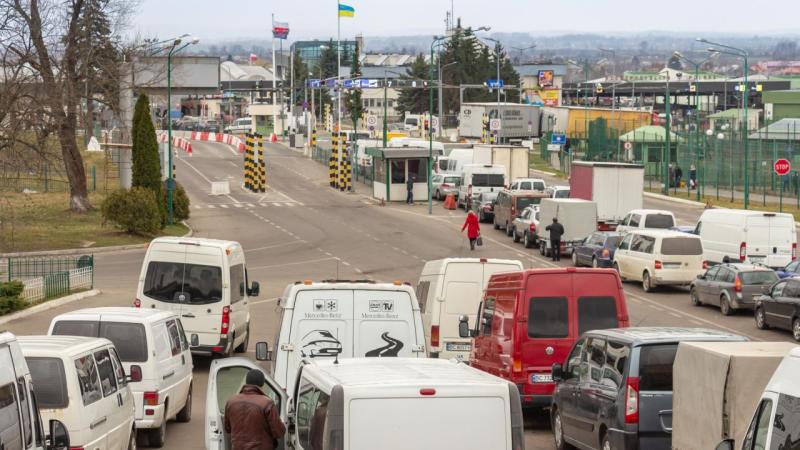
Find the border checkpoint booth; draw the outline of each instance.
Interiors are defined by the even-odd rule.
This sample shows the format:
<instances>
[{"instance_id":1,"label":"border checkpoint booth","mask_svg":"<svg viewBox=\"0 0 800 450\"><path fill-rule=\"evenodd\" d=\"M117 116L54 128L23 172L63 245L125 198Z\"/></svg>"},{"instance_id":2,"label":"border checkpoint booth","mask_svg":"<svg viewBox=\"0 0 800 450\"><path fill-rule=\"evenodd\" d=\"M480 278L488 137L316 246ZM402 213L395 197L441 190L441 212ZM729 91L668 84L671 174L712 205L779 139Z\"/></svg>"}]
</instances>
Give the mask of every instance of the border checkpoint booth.
<instances>
[{"instance_id":1,"label":"border checkpoint booth","mask_svg":"<svg viewBox=\"0 0 800 450\"><path fill-rule=\"evenodd\" d=\"M428 177L429 149L420 147L399 147L395 148L388 147L368 148L365 151L367 155L372 157L373 198L387 201L405 201L407 196L406 181L411 177L415 179L413 193L415 201L428 198Z\"/></svg>"}]
</instances>

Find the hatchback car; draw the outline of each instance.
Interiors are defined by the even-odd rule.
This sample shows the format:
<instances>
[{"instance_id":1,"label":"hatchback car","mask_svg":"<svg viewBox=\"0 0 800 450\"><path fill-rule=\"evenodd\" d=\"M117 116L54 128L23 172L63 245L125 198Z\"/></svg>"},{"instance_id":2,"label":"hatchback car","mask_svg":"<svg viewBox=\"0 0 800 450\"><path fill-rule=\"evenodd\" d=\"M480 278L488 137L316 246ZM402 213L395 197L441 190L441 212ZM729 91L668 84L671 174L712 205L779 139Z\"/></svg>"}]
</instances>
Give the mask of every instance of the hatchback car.
<instances>
[{"instance_id":1,"label":"hatchback car","mask_svg":"<svg viewBox=\"0 0 800 450\"><path fill-rule=\"evenodd\" d=\"M768 288L763 288L767 291L756 300L755 311L756 326L760 329L775 328L792 331L793 338L800 342L800 278L788 278L780 281Z\"/></svg>"},{"instance_id":2,"label":"hatchback car","mask_svg":"<svg viewBox=\"0 0 800 450\"><path fill-rule=\"evenodd\" d=\"M790 263L781 269L777 270L776 271L777 276L781 279L795 276L800 274L800 260L795 260Z\"/></svg>"},{"instance_id":3,"label":"hatchback car","mask_svg":"<svg viewBox=\"0 0 800 450\"><path fill-rule=\"evenodd\" d=\"M498 193L496 192L488 192L475 195L470 203L470 208L479 218L480 222L491 222L494 218L494 208Z\"/></svg>"},{"instance_id":4,"label":"hatchback car","mask_svg":"<svg viewBox=\"0 0 800 450\"><path fill-rule=\"evenodd\" d=\"M711 267L703 274L699 275L690 285L690 297L693 305L698 306L704 304L719 305L721 313L726 316L732 314L739 309L752 309L755 303L755 298L763 292L763 286L770 286L778 280L777 274L766 266L736 263L734 264L724 264Z\"/></svg>"},{"instance_id":5,"label":"hatchback car","mask_svg":"<svg viewBox=\"0 0 800 450\"><path fill-rule=\"evenodd\" d=\"M452 174L438 174L433 176L432 181L432 188L434 192L434 199L443 200L448 194L453 194L457 195L460 178L458 175Z\"/></svg>"},{"instance_id":6,"label":"hatchback car","mask_svg":"<svg viewBox=\"0 0 800 450\"><path fill-rule=\"evenodd\" d=\"M584 333L576 342L563 364L553 364L552 375L556 385L551 408L551 421L557 450L575 447L586 449L631 449L668 450L671 446L673 379L673 366L679 343L687 341L747 341L745 337L717 331L695 328L642 327L636 328L595 330Z\"/></svg>"},{"instance_id":7,"label":"hatchback car","mask_svg":"<svg viewBox=\"0 0 800 450\"><path fill-rule=\"evenodd\" d=\"M590 235L584 240L582 244L577 245L572 253L572 263L577 267L583 265L589 265L596 268L600 267L604 268L608 268L612 267L615 249L616 250L623 237L623 233L611 232L595 232Z\"/></svg>"},{"instance_id":8,"label":"hatchback car","mask_svg":"<svg viewBox=\"0 0 800 450\"><path fill-rule=\"evenodd\" d=\"M538 232L540 213L537 205L531 205L524 210L521 215L514 219L512 234L514 242L518 242L522 241L526 248L532 248L538 240Z\"/></svg>"}]
</instances>

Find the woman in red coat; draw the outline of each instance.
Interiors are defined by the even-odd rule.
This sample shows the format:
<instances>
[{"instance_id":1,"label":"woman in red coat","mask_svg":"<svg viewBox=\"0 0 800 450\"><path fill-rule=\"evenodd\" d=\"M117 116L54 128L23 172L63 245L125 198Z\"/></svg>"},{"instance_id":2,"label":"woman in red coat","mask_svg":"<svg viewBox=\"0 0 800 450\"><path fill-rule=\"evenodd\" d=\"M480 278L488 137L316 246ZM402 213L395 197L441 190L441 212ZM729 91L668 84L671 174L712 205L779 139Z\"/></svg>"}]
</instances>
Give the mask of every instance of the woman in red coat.
<instances>
[{"instance_id":1,"label":"woman in red coat","mask_svg":"<svg viewBox=\"0 0 800 450\"><path fill-rule=\"evenodd\" d=\"M475 245L477 240L480 235L480 229L479 220L477 216L474 212L470 210L467 216L464 224L461 229L462 233L466 228L471 250L475 250Z\"/></svg>"}]
</instances>

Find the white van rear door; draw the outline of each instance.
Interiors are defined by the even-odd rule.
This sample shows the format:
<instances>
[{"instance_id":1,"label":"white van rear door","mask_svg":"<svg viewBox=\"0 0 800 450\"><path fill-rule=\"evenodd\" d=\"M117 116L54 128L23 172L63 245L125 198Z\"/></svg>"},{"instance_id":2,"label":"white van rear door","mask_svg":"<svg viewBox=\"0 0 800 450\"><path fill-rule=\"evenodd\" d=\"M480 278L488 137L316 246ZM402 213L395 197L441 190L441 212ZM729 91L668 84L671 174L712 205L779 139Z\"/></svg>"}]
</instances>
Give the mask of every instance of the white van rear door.
<instances>
[{"instance_id":1,"label":"white van rear door","mask_svg":"<svg viewBox=\"0 0 800 450\"><path fill-rule=\"evenodd\" d=\"M266 384L261 387L263 392L272 399L277 410L281 412L281 420L286 424L285 409L287 395L267 373L266 371L251 360L246 358L229 358L212 360L209 370L205 411L205 450L231 450L230 438L224 430L224 412L227 401L239 392L244 385L247 372L253 369L261 370L265 374ZM284 448L283 440L281 440L278 449Z\"/></svg>"},{"instance_id":2,"label":"white van rear door","mask_svg":"<svg viewBox=\"0 0 800 450\"><path fill-rule=\"evenodd\" d=\"M765 264L771 267L782 267L791 262L792 243L796 240L793 219L768 213L760 215L750 216L747 221L747 258L752 262Z\"/></svg>"},{"instance_id":3,"label":"white van rear door","mask_svg":"<svg viewBox=\"0 0 800 450\"><path fill-rule=\"evenodd\" d=\"M355 290L353 296L354 338L352 342L352 355L356 357L393 357L414 356L413 351L420 338L416 332L411 297L407 292L399 291L369 290Z\"/></svg>"}]
</instances>

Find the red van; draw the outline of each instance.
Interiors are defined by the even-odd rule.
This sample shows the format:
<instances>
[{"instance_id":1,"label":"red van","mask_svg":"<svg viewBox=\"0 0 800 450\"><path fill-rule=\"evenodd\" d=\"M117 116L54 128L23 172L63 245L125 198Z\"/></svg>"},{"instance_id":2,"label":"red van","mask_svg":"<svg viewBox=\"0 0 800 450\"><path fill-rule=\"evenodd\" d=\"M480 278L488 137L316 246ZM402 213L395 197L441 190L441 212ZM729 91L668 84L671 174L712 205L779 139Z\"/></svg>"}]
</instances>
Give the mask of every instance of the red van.
<instances>
[{"instance_id":1,"label":"red van","mask_svg":"<svg viewBox=\"0 0 800 450\"><path fill-rule=\"evenodd\" d=\"M562 363L568 355L573 344L581 334L590 330L629 327L629 318L621 280L615 270L566 267L568 268L536 269L492 275L478 310L478 321L471 330L466 316L460 317L459 335L473 338L470 362L472 366L510 381L518 386L524 407L549 407L555 386L550 372L553 363Z\"/></svg>"}]
</instances>

